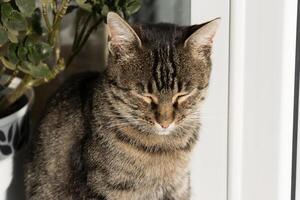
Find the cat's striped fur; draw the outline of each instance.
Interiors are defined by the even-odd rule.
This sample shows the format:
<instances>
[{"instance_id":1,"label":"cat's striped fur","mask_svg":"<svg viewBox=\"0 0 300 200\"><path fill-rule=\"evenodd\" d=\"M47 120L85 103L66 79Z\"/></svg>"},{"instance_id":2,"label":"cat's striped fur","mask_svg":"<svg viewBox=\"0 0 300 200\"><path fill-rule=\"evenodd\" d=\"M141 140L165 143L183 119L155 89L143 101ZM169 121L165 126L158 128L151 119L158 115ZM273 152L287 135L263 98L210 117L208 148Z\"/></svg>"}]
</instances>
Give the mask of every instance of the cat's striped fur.
<instances>
[{"instance_id":1,"label":"cat's striped fur","mask_svg":"<svg viewBox=\"0 0 300 200\"><path fill-rule=\"evenodd\" d=\"M107 200L186 200L190 199L190 173L189 168L190 154L197 140L200 125L199 118L200 105L205 96L211 69L210 57L212 40L216 30L218 20L197 26L183 27L168 24L150 25L135 25L131 27L114 13L109 13L108 18L108 25L111 35L109 65L103 76L76 79L65 86L57 93L48 106L47 111L33 140L26 166L25 181L26 185L27 199L37 200L46 199L78 200L82 199Z\"/></svg>"}]
</instances>

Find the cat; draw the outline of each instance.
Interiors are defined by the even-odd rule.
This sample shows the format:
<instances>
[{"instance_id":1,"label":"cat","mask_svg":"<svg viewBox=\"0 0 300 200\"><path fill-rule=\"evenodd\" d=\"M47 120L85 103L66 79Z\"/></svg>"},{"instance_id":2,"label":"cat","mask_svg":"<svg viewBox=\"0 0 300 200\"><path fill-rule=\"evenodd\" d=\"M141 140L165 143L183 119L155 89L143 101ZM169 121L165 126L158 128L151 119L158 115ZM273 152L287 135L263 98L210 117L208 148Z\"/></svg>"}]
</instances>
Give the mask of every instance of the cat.
<instances>
[{"instance_id":1,"label":"cat","mask_svg":"<svg viewBox=\"0 0 300 200\"><path fill-rule=\"evenodd\" d=\"M211 55L213 39L220 22L219 18L203 24L190 26L179 26L172 24L138 24L130 25L115 13L110 12L107 17L107 25L109 32L109 61L106 71L99 75L84 76L78 77L65 84L50 101L38 129L33 138L25 166L25 182L27 199L34 200L77 200L81 199L98 200L186 200L190 199L190 173L189 164L192 150L196 143L200 128L199 113L201 105L206 96L211 70Z\"/></svg>"}]
</instances>

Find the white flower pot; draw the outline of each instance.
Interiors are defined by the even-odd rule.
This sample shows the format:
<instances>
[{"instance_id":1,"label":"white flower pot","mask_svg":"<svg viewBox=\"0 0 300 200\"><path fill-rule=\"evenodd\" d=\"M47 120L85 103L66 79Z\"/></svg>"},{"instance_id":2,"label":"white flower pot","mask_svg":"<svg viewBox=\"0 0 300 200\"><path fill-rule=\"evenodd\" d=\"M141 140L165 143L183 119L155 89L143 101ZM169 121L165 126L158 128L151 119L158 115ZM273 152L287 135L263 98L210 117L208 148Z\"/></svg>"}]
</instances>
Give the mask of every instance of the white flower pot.
<instances>
[{"instance_id":1,"label":"white flower pot","mask_svg":"<svg viewBox=\"0 0 300 200\"><path fill-rule=\"evenodd\" d=\"M14 156L17 151L20 150L23 145L29 137L29 123L28 112L33 102L34 94L33 90L28 90L26 93L27 103L22 107L18 110L4 117L0 118L0 200L6 200L6 192L12 180L13 176L14 160ZM10 87L13 88L18 84L11 84ZM12 83L20 82L18 80Z\"/></svg>"}]
</instances>

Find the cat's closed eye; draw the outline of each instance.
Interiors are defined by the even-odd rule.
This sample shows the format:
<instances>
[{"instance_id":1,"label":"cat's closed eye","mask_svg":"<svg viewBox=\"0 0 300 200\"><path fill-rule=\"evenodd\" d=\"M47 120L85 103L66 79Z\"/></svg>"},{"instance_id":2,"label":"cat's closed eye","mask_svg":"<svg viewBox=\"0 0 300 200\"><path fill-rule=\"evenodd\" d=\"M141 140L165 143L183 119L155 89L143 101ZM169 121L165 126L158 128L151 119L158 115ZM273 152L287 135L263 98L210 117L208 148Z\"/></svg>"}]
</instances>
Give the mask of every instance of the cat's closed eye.
<instances>
[{"instance_id":1,"label":"cat's closed eye","mask_svg":"<svg viewBox=\"0 0 300 200\"><path fill-rule=\"evenodd\" d=\"M196 91L196 89L193 90L189 92L180 92L174 95L172 99L172 103L175 104L180 104L186 101L186 100L194 95Z\"/></svg>"},{"instance_id":2,"label":"cat's closed eye","mask_svg":"<svg viewBox=\"0 0 300 200\"><path fill-rule=\"evenodd\" d=\"M179 103L179 104L185 100L186 100L189 94L188 92L182 92L175 94L172 99L172 103L175 104L175 103Z\"/></svg>"},{"instance_id":3,"label":"cat's closed eye","mask_svg":"<svg viewBox=\"0 0 300 200\"><path fill-rule=\"evenodd\" d=\"M155 103L153 104L158 104L158 99L155 95L148 93L139 94L139 93L135 91L131 91L131 95L132 94L142 100L148 104Z\"/></svg>"},{"instance_id":4,"label":"cat's closed eye","mask_svg":"<svg viewBox=\"0 0 300 200\"><path fill-rule=\"evenodd\" d=\"M154 104L158 104L158 99L155 95L147 93L145 94L140 95L142 96L143 100L149 104L154 103Z\"/></svg>"},{"instance_id":5,"label":"cat's closed eye","mask_svg":"<svg viewBox=\"0 0 300 200\"><path fill-rule=\"evenodd\" d=\"M132 94L139 98L148 104L159 104L159 98L153 94L147 93L140 94L136 92L132 92ZM172 104L180 104L184 102L190 97L194 95L195 90L193 90L189 92L180 92L176 94L172 97Z\"/></svg>"}]
</instances>

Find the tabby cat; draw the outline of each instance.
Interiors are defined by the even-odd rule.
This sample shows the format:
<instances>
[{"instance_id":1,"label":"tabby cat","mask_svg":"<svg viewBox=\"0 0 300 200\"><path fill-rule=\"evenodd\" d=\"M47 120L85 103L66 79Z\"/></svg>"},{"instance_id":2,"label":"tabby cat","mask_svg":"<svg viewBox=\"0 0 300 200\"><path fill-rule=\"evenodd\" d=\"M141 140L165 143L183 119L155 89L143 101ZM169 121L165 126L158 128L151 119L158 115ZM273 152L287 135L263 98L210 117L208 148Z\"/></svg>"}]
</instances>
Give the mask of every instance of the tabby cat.
<instances>
[{"instance_id":1,"label":"tabby cat","mask_svg":"<svg viewBox=\"0 0 300 200\"><path fill-rule=\"evenodd\" d=\"M211 52L213 39L220 20L218 19L199 25L189 26L179 26L171 24L140 24L131 26L115 13L110 12L107 21L110 38L109 43L109 61L107 69L102 75L82 76L73 80L65 85L50 101L44 116L30 146L30 152L26 162L25 179L27 200L79 200L83 199L96 200L186 200L190 199L190 172L189 168L190 154L197 140L200 126L199 117L200 104L205 99L205 92L208 86L211 69Z\"/></svg>"}]
</instances>

